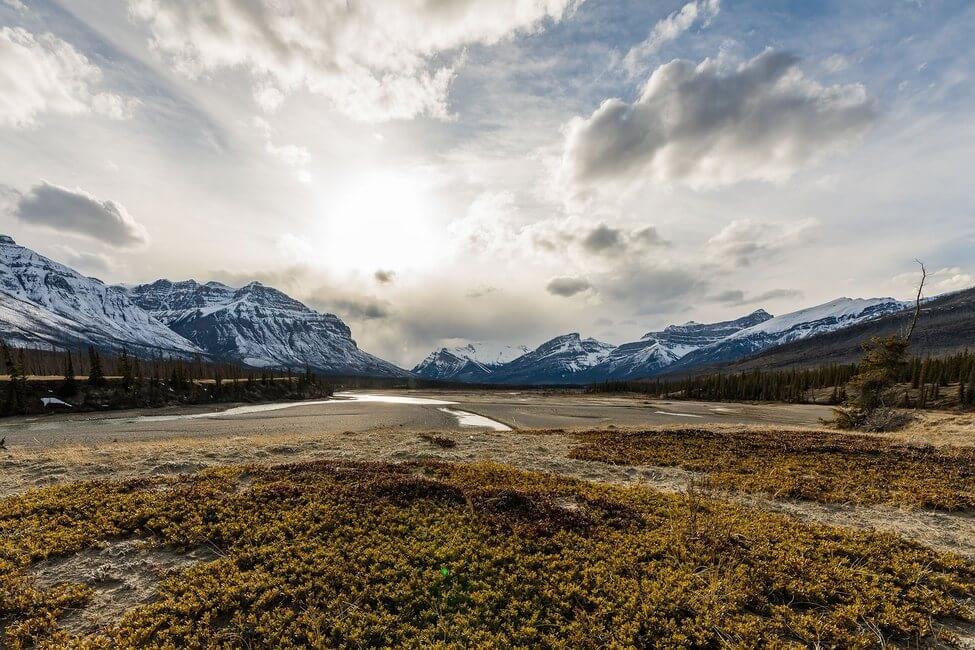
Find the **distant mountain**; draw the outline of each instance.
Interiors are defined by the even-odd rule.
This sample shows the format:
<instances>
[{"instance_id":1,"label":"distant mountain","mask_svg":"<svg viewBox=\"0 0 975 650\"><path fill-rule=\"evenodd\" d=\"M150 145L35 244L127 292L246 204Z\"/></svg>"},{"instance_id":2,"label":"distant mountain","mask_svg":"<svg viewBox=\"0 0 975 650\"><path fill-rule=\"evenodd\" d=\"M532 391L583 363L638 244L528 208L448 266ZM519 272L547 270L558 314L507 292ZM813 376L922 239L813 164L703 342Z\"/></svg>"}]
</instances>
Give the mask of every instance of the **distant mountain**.
<instances>
[{"instance_id":1,"label":"distant mountain","mask_svg":"<svg viewBox=\"0 0 975 650\"><path fill-rule=\"evenodd\" d=\"M492 375L500 367L529 352L526 346L495 346L479 342L451 348L444 347L431 353L412 370L413 374L426 379L446 380L476 383L490 381Z\"/></svg>"},{"instance_id":2,"label":"distant mountain","mask_svg":"<svg viewBox=\"0 0 975 650\"><path fill-rule=\"evenodd\" d=\"M713 367L703 367L698 370L721 370L727 372L738 372L757 368L768 369L853 363L860 357L863 343L873 337L880 337L905 332L909 327L913 318L913 305L908 305L906 309L811 338L803 339L770 348L731 363ZM968 349L975 350L975 288L934 297L923 302L920 318L911 342L910 353L918 355L942 355L959 352Z\"/></svg>"},{"instance_id":3,"label":"distant mountain","mask_svg":"<svg viewBox=\"0 0 975 650\"><path fill-rule=\"evenodd\" d=\"M514 384L546 384L577 383L584 372L604 361L616 346L590 338L582 339L577 332L557 337L543 344L534 350L515 359L497 369L491 376L490 382Z\"/></svg>"},{"instance_id":4,"label":"distant mountain","mask_svg":"<svg viewBox=\"0 0 975 650\"><path fill-rule=\"evenodd\" d=\"M351 336L351 330L340 318L332 314L321 314L276 289L254 282L236 289L218 282L198 283L193 280L175 282L159 280L127 289L132 301L167 325L175 332L216 358L236 361L255 367L302 368L306 365L319 371L335 374L379 376L409 376L405 370L359 349Z\"/></svg>"},{"instance_id":5,"label":"distant mountain","mask_svg":"<svg viewBox=\"0 0 975 650\"><path fill-rule=\"evenodd\" d=\"M702 366L714 366L735 361L773 347L834 332L904 310L910 304L890 298L854 299L844 297L816 306L769 319L740 330L721 340L688 353L666 369L666 373L683 372Z\"/></svg>"},{"instance_id":6,"label":"distant mountain","mask_svg":"<svg viewBox=\"0 0 975 650\"><path fill-rule=\"evenodd\" d=\"M807 340L813 349L824 335L839 332L901 312L911 304L888 298L864 299L840 298L824 304L776 317L761 309L734 320L706 324L690 322L647 333L640 340L616 346L571 334L558 337L508 362L488 368L471 351L458 348L437 350L414 369L414 373L427 378L461 381L518 384L580 384L645 378L669 374L693 374L703 368L717 369L768 350Z\"/></svg>"},{"instance_id":7,"label":"distant mountain","mask_svg":"<svg viewBox=\"0 0 975 650\"><path fill-rule=\"evenodd\" d=\"M683 325L671 325L661 331L647 333L638 341L623 344L615 348L604 361L587 371L585 378L595 381L620 380L652 376L672 365L691 352L716 343L742 330L765 322L773 318L767 311L760 309L739 319L709 324L702 324L691 321Z\"/></svg>"},{"instance_id":8,"label":"distant mountain","mask_svg":"<svg viewBox=\"0 0 975 650\"><path fill-rule=\"evenodd\" d=\"M188 355L201 352L200 348L133 303L125 289L106 285L98 279L86 277L70 268L17 244L9 236L0 236L0 336L8 343L20 346L50 346L77 347L91 344L101 348L129 348L132 352L179 354Z\"/></svg>"}]
</instances>

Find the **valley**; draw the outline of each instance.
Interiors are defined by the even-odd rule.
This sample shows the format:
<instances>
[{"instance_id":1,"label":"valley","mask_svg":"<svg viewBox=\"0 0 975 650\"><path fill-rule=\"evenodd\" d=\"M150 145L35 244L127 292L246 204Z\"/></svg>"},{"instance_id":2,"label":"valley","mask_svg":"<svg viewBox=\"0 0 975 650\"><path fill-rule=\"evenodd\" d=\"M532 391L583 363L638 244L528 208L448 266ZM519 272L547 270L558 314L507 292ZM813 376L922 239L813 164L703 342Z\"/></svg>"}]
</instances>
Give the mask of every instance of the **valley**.
<instances>
[{"instance_id":1,"label":"valley","mask_svg":"<svg viewBox=\"0 0 975 650\"><path fill-rule=\"evenodd\" d=\"M266 434L314 436L324 432L365 432L438 430L460 432L469 430L443 408L475 414L516 429L547 429L609 426L692 425L704 423L803 426L817 426L819 419L831 415L828 407L811 405L737 404L659 400L541 391L354 391L337 394L335 399L288 403L288 409L278 404L248 406L240 410L219 405L0 419L0 436L6 436L8 448L44 449L129 442L154 442L200 438L211 440Z\"/></svg>"}]
</instances>

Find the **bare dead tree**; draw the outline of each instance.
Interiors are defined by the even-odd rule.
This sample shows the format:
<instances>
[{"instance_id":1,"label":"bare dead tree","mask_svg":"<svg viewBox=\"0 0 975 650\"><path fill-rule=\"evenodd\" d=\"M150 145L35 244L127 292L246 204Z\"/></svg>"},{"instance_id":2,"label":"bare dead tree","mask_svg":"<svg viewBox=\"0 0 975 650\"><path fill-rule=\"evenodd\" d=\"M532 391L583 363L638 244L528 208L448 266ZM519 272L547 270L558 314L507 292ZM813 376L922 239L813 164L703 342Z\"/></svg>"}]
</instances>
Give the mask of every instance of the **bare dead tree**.
<instances>
[{"instance_id":1,"label":"bare dead tree","mask_svg":"<svg viewBox=\"0 0 975 650\"><path fill-rule=\"evenodd\" d=\"M922 275L921 278L916 295L915 308L912 324L904 337L905 342L909 342L914 332L920 315L922 292L927 277L925 264L916 258L915 261L920 267Z\"/></svg>"}]
</instances>

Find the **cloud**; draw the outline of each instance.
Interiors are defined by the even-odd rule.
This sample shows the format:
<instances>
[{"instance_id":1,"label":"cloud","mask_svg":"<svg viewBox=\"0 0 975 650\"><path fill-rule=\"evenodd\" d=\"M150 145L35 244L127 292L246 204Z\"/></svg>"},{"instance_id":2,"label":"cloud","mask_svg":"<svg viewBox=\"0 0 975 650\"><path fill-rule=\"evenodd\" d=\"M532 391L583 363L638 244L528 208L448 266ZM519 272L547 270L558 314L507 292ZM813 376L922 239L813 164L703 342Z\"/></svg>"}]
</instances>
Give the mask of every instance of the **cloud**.
<instances>
[{"instance_id":1,"label":"cloud","mask_svg":"<svg viewBox=\"0 0 975 650\"><path fill-rule=\"evenodd\" d=\"M395 280L396 274L393 270L384 270L380 269L374 272L374 279L380 284L390 284Z\"/></svg>"},{"instance_id":2,"label":"cloud","mask_svg":"<svg viewBox=\"0 0 975 650\"><path fill-rule=\"evenodd\" d=\"M677 59L656 68L633 104L616 98L605 100L589 118L573 118L567 126L562 161L562 176L577 196L607 186L635 187L648 182L688 184L693 187L716 187L747 180L783 181L802 166L858 138L877 115L874 103L861 84L824 86L806 77L798 66L798 59L790 54L770 50L733 68L721 60L706 59L699 64Z\"/></svg>"},{"instance_id":3,"label":"cloud","mask_svg":"<svg viewBox=\"0 0 975 650\"><path fill-rule=\"evenodd\" d=\"M0 31L0 126L23 128L35 126L38 116L45 113L71 115L94 113L115 119L126 119L138 104L137 100L110 93L95 92L91 87L101 79L101 71L68 43L50 34L35 35L22 28L3 27Z\"/></svg>"},{"instance_id":4,"label":"cloud","mask_svg":"<svg viewBox=\"0 0 975 650\"><path fill-rule=\"evenodd\" d=\"M551 280L546 286L546 290L551 294L563 297L570 297L575 295L592 289L591 283L587 280L583 278L563 277L559 277Z\"/></svg>"},{"instance_id":5,"label":"cloud","mask_svg":"<svg viewBox=\"0 0 975 650\"><path fill-rule=\"evenodd\" d=\"M315 307L327 311L333 311L347 318L355 320L371 320L388 318L391 312L388 304L379 300L346 298L332 299L327 298L323 299L312 296L308 301Z\"/></svg>"},{"instance_id":6,"label":"cloud","mask_svg":"<svg viewBox=\"0 0 975 650\"><path fill-rule=\"evenodd\" d=\"M641 254L650 248L665 247L670 244L661 237L655 227L651 226L632 228L612 226L605 223L600 223L594 226L579 218L552 219L527 225L514 236L529 244L535 250L557 255L562 255L571 250L575 249L592 256L620 259L628 255Z\"/></svg>"},{"instance_id":7,"label":"cloud","mask_svg":"<svg viewBox=\"0 0 975 650\"><path fill-rule=\"evenodd\" d=\"M470 290L465 293L465 297L472 299L478 299L498 292L500 290L495 287L491 286L485 286Z\"/></svg>"},{"instance_id":8,"label":"cloud","mask_svg":"<svg viewBox=\"0 0 975 650\"><path fill-rule=\"evenodd\" d=\"M273 140L274 131L269 123L264 118L256 117L252 121L253 126L262 135L265 142L265 151L280 163L295 169L296 179L306 184L311 182L311 176L306 167L311 163L312 157L307 148L299 145L276 145Z\"/></svg>"},{"instance_id":9,"label":"cloud","mask_svg":"<svg viewBox=\"0 0 975 650\"><path fill-rule=\"evenodd\" d=\"M710 297L711 301L734 306L749 305L784 298L798 298L803 296L803 292L798 290L790 289L774 289L750 296L747 296L743 290L727 290Z\"/></svg>"},{"instance_id":10,"label":"cloud","mask_svg":"<svg viewBox=\"0 0 975 650\"><path fill-rule=\"evenodd\" d=\"M611 228L605 224L600 224L581 239L582 248L594 253L601 253L608 250L617 250L625 246L621 229Z\"/></svg>"},{"instance_id":11,"label":"cloud","mask_svg":"<svg viewBox=\"0 0 975 650\"><path fill-rule=\"evenodd\" d=\"M707 280L688 269L670 263L635 261L621 266L594 279L594 283L602 296L622 304L630 311L642 315L651 314L674 313L688 309L704 293L708 285Z\"/></svg>"},{"instance_id":12,"label":"cloud","mask_svg":"<svg viewBox=\"0 0 975 650\"><path fill-rule=\"evenodd\" d=\"M630 73L635 74L642 71L647 59L660 50L662 46L669 42L674 41L698 22L707 25L720 12L720 0L695 0L684 5L681 9L670 14L665 18L656 23L645 40L629 50L623 61Z\"/></svg>"},{"instance_id":13,"label":"cloud","mask_svg":"<svg viewBox=\"0 0 975 650\"><path fill-rule=\"evenodd\" d=\"M63 245L56 247L52 257L70 267L85 273L99 274L109 273L115 270L116 264L105 254L79 251L69 246Z\"/></svg>"},{"instance_id":14,"label":"cloud","mask_svg":"<svg viewBox=\"0 0 975 650\"><path fill-rule=\"evenodd\" d=\"M145 227L130 216L123 206L111 200L102 201L81 189L68 189L43 181L21 196L14 209L14 215L23 222L78 234L116 246L131 246L145 244L149 239Z\"/></svg>"},{"instance_id":15,"label":"cloud","mask_svg":"<svg viewBox=\"0 0 975 650\"><path fill-rule=\"evenodd\" d=\"M761 222L750 219L738 219L731 222L707 241L706 248L711 257L722 264L734 267L746 267L757 261L768 259L787 249L809 242L812 234L819 224L816 220L810 219L791 224Z\"/></svg>"},{"instance_id":16,"label":"cloud","mask_svg":"<svg viewBox=\"0 0 975 650\"><path fill-rule=\"evenodd\" d=\"M463 47L475 44L493 44L514 34L540 31L547 21L558 21L570 13L581 0L498 0L487 3L476 0L401 1L339 0L284 2L273 0L227 0L217 3L194 0L129 0L130 15L148 25L152 47L165 56L179 72L194 78L217 70L244 69L253 77L255 100L265 110L277 110L286 95L302 89L328 98L336 108L355 120L374 121L412 118L421 114L443 118L448 115L447 93L456 68L463 63Z\"/></svg>"},{"instance_id":17,"label":"cloud","mask_svg":"<svg viewBox=\"0 0 975 650\"><path fill-rule=\"evenodd\" d=\"M928 272L925 288L925 295L931 295L962 290L975 287L975 275L966 272L958 267L947 267ZM906 295L914 293L920 280L920 270L894 276L892 280L895 286Z\"/></svg>"}]
</instances>

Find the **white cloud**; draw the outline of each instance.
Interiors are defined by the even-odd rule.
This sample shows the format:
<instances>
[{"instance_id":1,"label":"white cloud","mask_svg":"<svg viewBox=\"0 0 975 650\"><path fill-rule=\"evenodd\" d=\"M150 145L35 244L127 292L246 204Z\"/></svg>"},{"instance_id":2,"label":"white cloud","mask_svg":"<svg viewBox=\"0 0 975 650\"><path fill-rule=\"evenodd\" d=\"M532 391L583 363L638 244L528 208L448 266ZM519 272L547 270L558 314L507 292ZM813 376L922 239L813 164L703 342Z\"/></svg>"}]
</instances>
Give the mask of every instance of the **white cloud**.
<instances>
[{"instance_id":1,"label":"white cloud","mask_svg":"<svg viewBox=\"0 0 975 650\"><path fill-rule=\"evenodd\" d=\"M925 286L925 295L931 295L962 290L975 287L975 275L968 273L957 267L947 267L934 271L929 271ZM892 279L895 286L906 295L915 291L920 280L920 271L900 274Z\"/></svg>"},{"instance_id":2,"label":"white cloud","mask_svg":"<svg viewBox=\"0 0 975 650\"><path fill-rule=\"evenodd\" d=\"M819 222L811 219L792 224L780 224L761 222L750 219L738 219L731 222L715 235L709 239L706 246L712 258L723 264L736 267L746 267L757 261L769 258L783 251L807 242Z\"/></svg>"},{"instance_id":3,"label":"white cloud","mask_svg":"<svg viewBox=\"0 0 975 650\"><path fill-rule=\"evenodd\" d=\"M633 104L619 99L607 99L589 118L574 118L567 127L561 172L577 196L607 185L630 187L648 182L681 183L700 188L722 186L746 180L779 181L789 177L803 165L856 139L875 118L874 104L861 84L823 86L802 73L794 56L770 50L733 68L721 60L706 59L698 65L680 59L658 66Z\"/></svg>"},{"instance_id":4,"label":"white cloud","mask_svg":"<svg viewBox=\"0 0 975 650\"><path fill-rule=\"evenodd\" d=\"M720 0L694 0L656 23L645 40L629 50L622 61L632 75L642 71L648 58L659 51L662 46L678 38L696 23L700 22L706 25L720 12Z\"/></svg>"},{"instance_id":5,"label":"white cloud","mask_svg":"<svg viewBox=\"0 0 975 650\"><path fill-rule=\"evenodd\" d=\"M540 30L546 20L561 20L582 0L439 0L433 3L426 0L288 0L224 0L220 2L192 0L129 0L130 14L148 24L154 48L169 58L179 71L192 77L220 69L245 68L254 76L256 102L266 110L276 110L286 94L302 88L330 99L337 109L357 120L378 121L428 115L442 118L448 116L447 93L456 66L462 64L462 47L473 44L493 44L513 34Z\"/></svg>"},{"instance_id":6,"label":"white cloud","mask_svg":"<svg viewBox=\"0 0 975 650\"><path fill-rule=\"evenodd\" d=\"M448 225L448 233L462 248L489 254L503 253L518 236L519 230L516 224L516 208L514 194L508 191L482 192L472 201L465 215L454 220Z\"/></svg>"},{"instance_id":7,"label":"white cloud","mask_svg":"<svg viewBox=\"0 0 975 650\"><path fill-rule=\"evenodd\" d=\"M311 163L312 157L307 148L303 146L287 144L283 145L277 145L272 141L273 130L268 122L262 118L257 117L252 120L254 126L263 136L265 143L265 151L280 163L295 169L296 178L301 182L307 184L311 182L311 175L306 167Z\"/></svg>"},{"instance_id":8,"label":"white cloud","mask_svg":"<svg viewBox=\"0 0 975 650\"><path fill-rule=\"evenodd\" d=\"M21 128L34 126L39 115L46 113L74 115L93 112L115 119L126 119L138 104L137 100L111 93L97 92L91 88L101 79L101 71L68 43L50 34L35 35L22 28L3 27L0 31L0 125Z\"/></svg>"},{"instance_id":9,"label":"white cloud","mask_svg":"<svg viewBox=\"0 0 975 650\"><path fill-rule=\"evenodd\" d=\"M23 222L78 234L116 246L129 246L148 243L148 234L144 226L131 217L123 206L111 200L102 201L81 189L69 189L42 181L21 197L14 209L14 215Z\"/></svg>"},{"instance_id":10,"label":"white cloud","mask_svg":"<svg viewBox=\"0 0 975 650\"><path fill-rule=\"evenodd\" d=\"M96 253L85 251L79 251L70 246L62 245L56 247L52 257L68 266L85 273L95 274L112 273L116 268L115 262L107 256L101 253Z\"/></svg>"}]
</instances>

